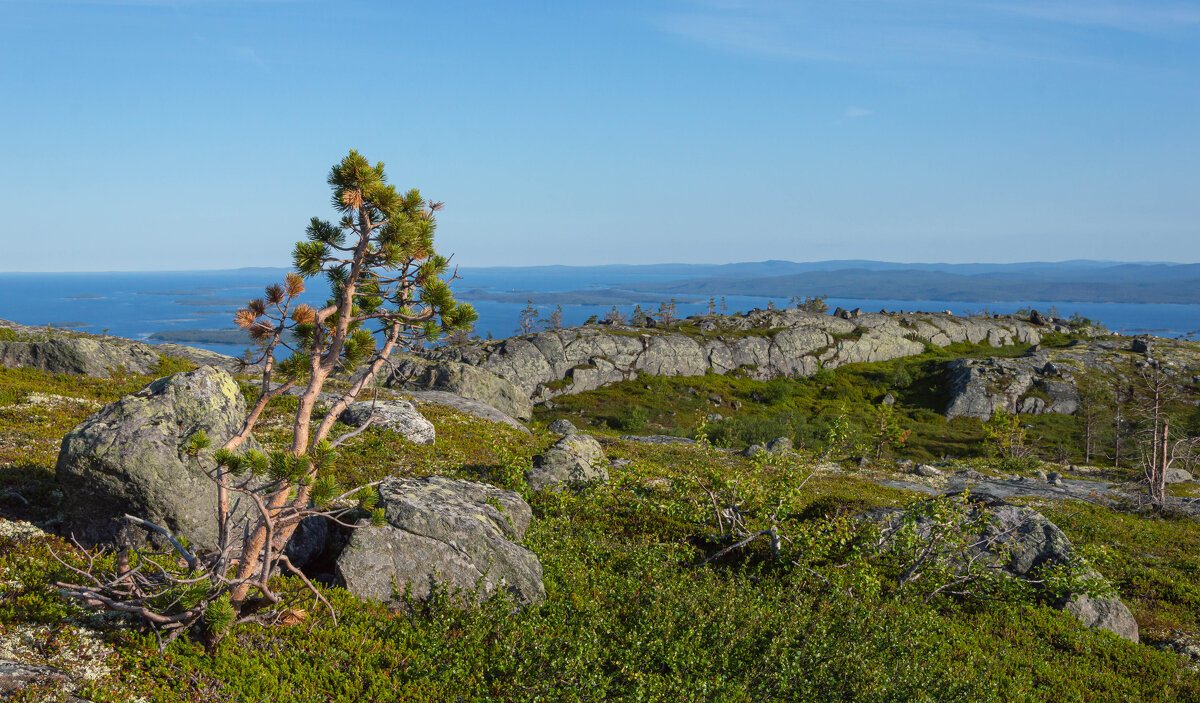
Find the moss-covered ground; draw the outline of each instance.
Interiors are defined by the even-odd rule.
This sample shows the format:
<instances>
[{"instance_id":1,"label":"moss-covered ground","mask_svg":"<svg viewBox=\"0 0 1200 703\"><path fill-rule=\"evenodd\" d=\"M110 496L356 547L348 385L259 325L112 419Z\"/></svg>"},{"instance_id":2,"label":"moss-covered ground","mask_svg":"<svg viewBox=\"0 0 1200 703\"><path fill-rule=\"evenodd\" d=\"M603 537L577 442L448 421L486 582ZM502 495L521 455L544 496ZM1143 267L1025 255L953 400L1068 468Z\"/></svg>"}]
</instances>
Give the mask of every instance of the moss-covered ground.
<instances>
[{"instance_id":1,"label":"moss-covered ground","mask_svg":"<svg viewBox=\"0 0 1200 703\"><path fill-rule=\"evenodd\" d=\"M805 383L760 383L741 378L651 379L562 400L557 412L578 422L592 418L609 457L631 460L611 470L610 483L554 494L529 494L521 474L554 437L537 428L531 436L437 406L421 407L439 432L436 445L421 448L374 427L344 446L334 470L345 484L392 475L440 474L480 480L524 492L536 515L523 543L540 557L545 573L547 602L521 612L499 597L465 611L442 599L392 612L332 587L323 590L340 615L338 627L316 606L301 623L283 628L240 627L212 653L181 639L159 655L154 638L64 603L50 583L64 573L49 552L76 559L76 552L58 536L29 540L0 535L0 642L24 641L26 655L47 662L67 661L70 653L92 652L94 679L79 693L94 701L421 701L770 700L921 701L1200 701L1200 676L1178 655L1090 630L1038 600L929 599L921 588L897 588L885 566L855 560L850 515L866 507L907 504L920 496L879 485L853 463L819 463L828 414L867 412L885 392L893 392L911 439L888 451L918 457L978 454L983 428L973 421L947 423L928 408L944 394L931 370L941 351L911 360L838 369ZM1038 504L1112 581L1133 610L1150 645L1181 632L1200 635L1200 530L1192 520L1122 513L1080 503ZM41 521L51 530L57 493L52 470L61 436L98 407L142 386L149 376L97 380L0 369L0 517ZM654 446L619 440L620 413L643 407L640 431L692 431L696 414L720 412L710 394L727 410L738 399L746 417L792 423L795 433L811 450L787 458L755 461L700 446ZM773 522L788 539L777 558L761 540L716 561L703 563L724 541L707 493L738 500L751 528ZM269 445L286 440L289 399L283 398L268 411L259 437ZM101 653L85 648L86 632L100 632ZM17 696L31 701L52 692L29 690ZM749 441L730 426L729 443Z\"/></svg>"}]
</instances>

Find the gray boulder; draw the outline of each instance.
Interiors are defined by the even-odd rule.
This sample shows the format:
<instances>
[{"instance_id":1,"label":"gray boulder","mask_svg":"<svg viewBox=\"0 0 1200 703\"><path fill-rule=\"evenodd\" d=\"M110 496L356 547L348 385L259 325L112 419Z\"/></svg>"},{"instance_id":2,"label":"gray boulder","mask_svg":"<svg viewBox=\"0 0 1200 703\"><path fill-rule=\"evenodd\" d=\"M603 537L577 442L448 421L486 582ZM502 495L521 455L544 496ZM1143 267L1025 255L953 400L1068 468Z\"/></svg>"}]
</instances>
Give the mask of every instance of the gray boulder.
<instances>
[{"instance_id":1,"label":"gray boulder","mask_svg":"<svg viewBox=\"0 0 1200 703\"><path fill-rule=\"evenodd\" d=\"M302 569L325 553L330 532L328 519L318 515L306 518L299 523L285 547L285 555L294 566Z\"/></svg>"},{"instance_id":2,"label":"gray boulder","mask_svg":"<svg viewBox=\"0 0 1200 703\"><path fill-rule=\"evenodd\" d=\"M985 493L973 495L974 504L966 515L967 524L972 524L980 517L986 517L982 531L968 538L974 545L961 558L964 564L971 559L999 558L1002 571L1010 577L1025 580L1036 580L1042 568L1056 566L1067 566L1074 562L1073 547L1064 533L1052 522L1040 513L1028 507L1012 505ZM1107 630L1137 643L1139 637L1137 623L1128 607L1117 598L1093 598L1081 593L1055 604L1060 610L1064 610L1089 627ZM904 508L874 510L866 514L869 519L883 523L887 526L898 525ZM922 516L915 519L918 533L933 531L934 524L931 518ZM1093 572L1092 577L1103 578Z\"/></svg>"},{"instance_id":3,"label":"gray boulder","mask_svg":"<svg viewBox=\"0 0 1200 703\"><path fill-rule=\"evenodd\" d=\"M919 464L914 469L914 473L920 476L929 478L938 477L943 475L942 471L928 464Z\"/></svg>"},{"instance_id":4,"label":"gray boulder","mask_svg":"<svg viewBox=\"0 0 1200 703\"><path fill-rule=\"evenodd\" d=\"M525 477L530 488L536 491L549 489L554 490L566 485L608 480L604 451L598 441L588 435L578 434L569 434L561 438L544 453L533 458L533 468L525 473Z\"/></svg>"},{"instance_id":5,"label":"gray boulder","mask_svg":"<svg viewBox=\"0 0 1200 703\"><path fill-rule=\"evenodd\" d=\"M516 543L522 538L533 516L530 507L514 492L473 482L435 476L421 479L390 479L379 485L379 505L384 511L387 524L381 527L365 526L353 531L349 543L336 560L337 576L347 589L358 596L397 605L406 590L418 600L428 599L436 587L458 592L460 602L484 598L498 591L509 593L521 605L537 604L545 599L541 565L535 553Z\"/></svg>"},{"instance_id":6,"label":"gray boulder","mask_svg":"<svg viewBox=\"0 0 1200 703\"><path fill-rule=\"evenodd\" d=\"M16 339L0 341L0 366L34 368L47 372L108 378L113 371L123 370L130 373L147 374L155 372L164 356L187 360L199 366L208 365L234 373L245 367L239 359L218 353L178 344L161 344L151 345L121 337L93 335L72 331L54 331L48 334L46 328L34 327L0 319L0 330L9 330Z\"/></svg>"},{"instance_id":7,"label":"gray boulder","mask_svg":"<svg viewBox=\"0 0 1200 703\"><path fill-rule=\"evenodd\" d=\"M548 429L551 432L556 434L565 435L576 434L578 430L573 423L566 419L560 418L549 424Z\"/></svg>"},{"instance_id":8,"label":"gray boulder","mask_svg":"<svg viewBox=\"0 0 1200 703\"><path fill-rule=\"evenodd\" d=\"M1194 480L1193 475L1189 472L1185 470L1177 468L1168 468L1164 475L1164 481L1168 484L1173 484L1186 482Z\"/></svg>"},{"instance_id":9,"label":"gray boulder","mask_svg":"<svg viewBox=\"0 0 1200 703\"><path fill-rule=\"evenodd\" d=\"M1127 606L1117 598L1094 599L1086 594L1078 594L1060 607L1091 629L1107 630L1125 639L1135 642L1140 642L1139 629L1136 620Z\"/></svg>"},{"instance_id":10,"label":"gray boulder","mask_svg":"<svg viewBox=\"0 0 1200 703\"><path fill-rule=\"evenodd\" d=\"M211 366L202 368L160 379L93 414L64 436L56 466L57 478L63 494L63 516L66 529L87 545L118 542L126 527L121 517L127 513L154 522L202 548L216 547L216 487L196 462L185 454L184 446L195 433L205 430L213 448L220 446L240 429L246 414L245 400L232 376ZM251 439L242 448L256 447ZM141 541L141 531L130 536Z\"/></svg>"},{"instance_id":11,"label":"gray boulder","mask_svg":"<svg viewBox=\"0 0 1200 703\"><path fill-rule=\"evenodd\" d=\"M790 452L794 449L793 441L787 437L779 437L767 443L766 447L766 451L772 454L782 454Z\"/></svg>"},{"instance_id":12,"label":"gray boulder","mask_svg":"<svg viewBox=\"0 0 1200 703\"><path fill-rule=\"evenodd\" d=\"M384 402L362 401L353 403L344 410L339 419L345 424L356 427L360 427L373 417L373 426L396 432L408 440L421 445L431 445L435 442L436 432L434 426L420 413L412 403L401 400Z\"/></svg>"},{"instance_id":13,"label":"gray boulder","mask_svg":"<svg viewBox=\"0 0 1200 703\"><path fill-rule=\"evenodd\" d=\"M1035 354L1018 358L959 359L946 363L945 370L950 392L950 399L945 412L948 419L960 416L975 417L988 420L998 406L1010 413L1033 415L1047 413L1072 414L1077 410L1079 401L1078 389L1068 368L1047 362L1044 355Z\"/></svg>"},{"instance_id":14,"label":"gray boulder","mask_svg":"<svg viewBox=\"0 0 1200 703\"><path fill-rule=\"evenodd\" d=\"M753 458L761 454L766 453L766 449L763 445L757 444L751 444L739 453L742 457Z\"/></svg>"}]
</instances>

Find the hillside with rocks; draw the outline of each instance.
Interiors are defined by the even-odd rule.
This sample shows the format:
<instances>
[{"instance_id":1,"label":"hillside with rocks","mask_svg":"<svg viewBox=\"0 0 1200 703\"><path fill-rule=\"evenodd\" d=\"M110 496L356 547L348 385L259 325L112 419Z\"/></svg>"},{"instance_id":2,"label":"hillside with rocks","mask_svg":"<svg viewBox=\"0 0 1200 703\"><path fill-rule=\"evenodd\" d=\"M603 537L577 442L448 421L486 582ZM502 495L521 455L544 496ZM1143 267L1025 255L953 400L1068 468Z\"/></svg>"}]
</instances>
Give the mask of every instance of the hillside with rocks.
<instances>
[{"instance_id":1,"label":"hillside with rocks","mask_svg":"<svg viewBox=\"0 0 1200 703\"><path fill-rule=\"evenodd\" d=\"M182 359L193 363L214 366L233 373L244 368L238 359L214 352L177 344L149 344L107 335L94 335L76 331L45 327L34 327L0 319L0 366L15 368L33 368L51 373L78 374L104 379L119 371L136 374L149 373L158 367L165 358Z\"/></svg>"},{"instance_id":2,"label":"hillside with rocks","mask_svg":"<svg viewBox=\"0 0 1200 703\"><path fill-rule=\"evenodd\" d=\"M236 626L237 648L173 645L160 654L153 634L64 602L54 584L104 549L160 550L169 545L123 516L148 518L197 550L212 549L216 495L187 442L200 430L218 442L233 432L262 380L226 358L167 346L9 325L0 364L0 679L0 694L29 690L94 700L245 698L268 671L296 671L308 657L349 662L325 667L318 684L283 673L270 684L290 696L390 700L417 686L442 699L467 691L504 698L554 698L564 677L586 682L599 697L631 697L681 686L710 686L715 698L771 699L842 686L882 692L877 700L955 697L985 701L998 684L990 671L1049 700L1178 700L1200 695L1200 601L1191 585L1200 552L1200 493L1183 463L1172 472L1164 505L1150 509L1135 466L1053 458L1054 442L1076 441L1081 384L1089 373L1114 379L1139 368L1167 369L1183 391L1181 425L1187 426L1200 357L1195 342L1116 336L1050 319L957 317L943 313L818 313L765 309L740 316L696 317L668 326L593 325L429 350L402 358L387 387L371 388L339 415L340 446L329 471L345 485L378 481L379 523L356 511L339 521L307 517L285 547L296 573L272 576L278 589L303 576L331 605L300 608L283 627ZM1031 428L1026 455L990 453L983 429L996 407L1018 414ZM285 448L298 388L271 401L246 450ZM801 666L795 679L750 676L782 656ZM345 368L317 399L322 410L356 377ZM191 679L139 675L158 666L188 668ZM477 688L447 660L484 673L490 684ZM890 435L871 424L891 417L898 425ZM964 652L982 665L967 671L957 664ZM613 666L638 675L613 680ZM836 652L856 651L853 667Z\"/></svg>"},{"instance_id":3,"label":"hillside with rocks","mask_svg":"<svg viewBox=\"0 0 1200 703\"><path fill-rule=\"evenodd\" d=\"M691 318L670 328L617 325L591 325L579 328L553 329L497 341L466 343L401 358L389 380L389 385L451 391L492 404L518 417L529 418L533 405L634 378L638 373L659 376L701 376L707 373L738 374L757 379L810 377L820 369L835 369L845 364L882 361L919 354L929 345L940 347L962 342L1000 346L1038 343L1044 333L1064 330L1064 324L1035 325L1014 315L997 318L958 317L944 313L862 313L858 311L829 315L790 309L786 310L755 310L740 316L708 316Z\"/></svg>"}]
</instances>

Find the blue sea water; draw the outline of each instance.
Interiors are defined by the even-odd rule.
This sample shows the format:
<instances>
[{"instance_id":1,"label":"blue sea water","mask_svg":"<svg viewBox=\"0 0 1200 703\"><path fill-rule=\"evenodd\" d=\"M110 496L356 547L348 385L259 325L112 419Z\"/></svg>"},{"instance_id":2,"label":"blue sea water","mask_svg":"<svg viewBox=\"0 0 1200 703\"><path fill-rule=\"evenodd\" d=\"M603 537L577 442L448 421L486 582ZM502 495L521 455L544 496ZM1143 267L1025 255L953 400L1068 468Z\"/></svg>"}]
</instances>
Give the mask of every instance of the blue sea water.
<instances>
[{"instance_id":1,"label":"blue sea water","mask_svg":"<svg viewBox=\"0 0 1200 703\"><path fill-rule=\"evenodd\" d=\"M31 325L50 325L145 340L152 334L163 331L231 328L234 310L262 292L263 286L281 279L283 270L262 268L221 271L82 273L0 273L0 318ZM951 311L957 314L987 312L1004 313L1030 307L1046 312L1055 309L1063 317L1076 313L1100 322L1115 332L1126 334L1146 333L1164 336L1200 335L1200 305L1093 303L1066 303L1051 301L980 303L830 298L830 308L901 311ZM502 269L464 270L455 290L520 291L550 292L612 286L616 281L578 280L559 272L545 278L531 277L526 273L506 275ZM480 314L475 331L481 336L507 337L515 333L522 304L479 300L466 296ZM563 305L564 323L578 325L593 315L603 316L612 305ZM768 306L768 297L727 296L724 301L730 313ZM307 303L321 304L329 293L318 280L304 296ZM678 304L680 317L707 311L707 300ZM235 356L245 350L242 345L192 344ZM656 308L660 298L646 293L645 309ZM548 315L552 306L539 306L543 316ZM618 306L627 316L634 305ZM775 298L774 304L783 307L788 301Z\"/></svg>"}]
</instances>

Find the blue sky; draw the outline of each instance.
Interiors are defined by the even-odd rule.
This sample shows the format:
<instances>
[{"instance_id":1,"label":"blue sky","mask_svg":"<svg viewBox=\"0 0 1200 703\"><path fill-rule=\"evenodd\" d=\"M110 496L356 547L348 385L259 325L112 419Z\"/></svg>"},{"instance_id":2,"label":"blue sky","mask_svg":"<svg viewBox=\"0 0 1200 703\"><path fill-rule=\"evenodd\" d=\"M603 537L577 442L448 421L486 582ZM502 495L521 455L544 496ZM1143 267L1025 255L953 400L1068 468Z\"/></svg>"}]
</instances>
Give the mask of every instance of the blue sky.
<instances>
[{"instance_id":1,"label":"blue sky","mask_svg":"<svg viewBox=\"0 0 1200 703\"><path fill-rule=\"evenodd\" d=\"M825 0L820 2L757 0L382 2L302 0L0 0L0 271L217 268L283 264L309 217L327 214L326 170L351 147L388 164L392 181L445 201L439 245L464 265L579 264L866 258L899 261L1200 260L1200 2L1100 0Z\"/></svg>"}]
</instances>

